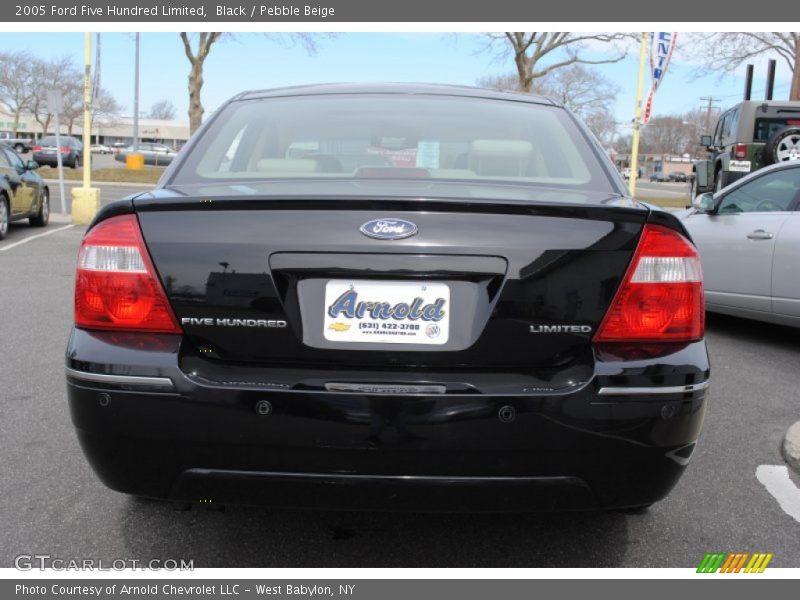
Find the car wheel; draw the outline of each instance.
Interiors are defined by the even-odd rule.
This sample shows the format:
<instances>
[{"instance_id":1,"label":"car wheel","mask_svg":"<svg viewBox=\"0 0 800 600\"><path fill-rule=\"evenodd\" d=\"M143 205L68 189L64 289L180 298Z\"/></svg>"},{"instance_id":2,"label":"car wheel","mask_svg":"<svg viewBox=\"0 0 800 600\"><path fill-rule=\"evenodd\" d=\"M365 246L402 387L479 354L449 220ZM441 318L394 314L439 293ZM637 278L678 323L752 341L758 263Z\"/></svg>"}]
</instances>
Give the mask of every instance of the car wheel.
<instances>
[{"instance_id":1,"label":"car wheel","mask_svg":"<svg viewBox=\"0 0 800 600\"><path fill-rule=\"evenodd\" d=\"M73 159L73 160L70 166L74 169L78 168L80 165L79 157L76 155Z\"/></svg>"},{"instance_id":2,"label":"car wheel","mask_svg":"<svg viewBox=\"0 0 800 600\"><path fill-rule=\"evenodd\" d=\"M14 149L16 153L21 154L25 152L26 150L24 145L20 143L18 143L14 145Z\"/></svg>"},{"instance_id":3,"label":"car wheel","mask_svg":"<svg viewBox=\"0 0 800 600\"><path fill-rule=\"evenodd\" d=\"M4 195L0 195L0 240L4 239L7 235L9 224L9 212L8 199Z\"/></svg>"},{"instance_id":4,"label":"car wheel","mask_svg":"<svg viewBox=\"0 0 800 600\"><path fill-rule=\"evenodd\" d=\"M43 227L47 225L49 221L50 210L49 203L49 192L46 188L42 190L42 198L38 213L36 216L29 218L29 222L32 226Z\"/></svg>"},{"instance_id":5,"label":"car wheel","mask_svg":"<svg viewBox=\"0 0 800 600\"><path fill-rule=\"evenodd\" d=\"M765 162L770 163L778 163L787 161L800 159L800 128L792 126L778 130L768 141L765 147L764 154Z\"/></svg>"}]
</instances>

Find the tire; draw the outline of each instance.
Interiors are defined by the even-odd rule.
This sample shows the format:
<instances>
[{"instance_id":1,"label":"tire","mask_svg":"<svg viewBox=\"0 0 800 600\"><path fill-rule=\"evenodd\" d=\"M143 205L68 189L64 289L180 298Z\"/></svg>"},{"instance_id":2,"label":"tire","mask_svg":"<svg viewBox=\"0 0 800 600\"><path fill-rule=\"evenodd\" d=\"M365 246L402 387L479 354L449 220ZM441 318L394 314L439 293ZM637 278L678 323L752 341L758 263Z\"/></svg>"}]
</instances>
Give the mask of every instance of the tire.
<instances>
[{"instance_id":1,"label":"tire","mask_svg":"<svg viewBox=\"0 0 800 600\"><path fill-rule=\"evenodd\" d=\"M73 158L71 165L70 163L70 168L75 169L80 166L79 159L77 155Z\"/></svg>"},{"instance_id":2,"label":"tire","mask_svg":"<svg viewBox=\"0 0 800 600\"><path fill-rule=\"evenodd\" d=\"M9 216L9 205L7 197L4 195L0 195L0 241L6 237L8 230L10 217Z\"/></svg>"},{"instance_id":3,"label":"tire","mask_svg":"<svg viewBox=\"0 0 800 600\"><path fill-rule=\"evenodd\" d=\"M44 227L48 224L50 215L49 198L49 190L45 187L42 191L42 201L37 215L28 219L31 226Z\"/></svg>"},{"instance_id":4,"label":"tire","mask_svg":"<svg viewBox=\"0 0 800 600\"><path fill-rule=\"evenodd\" d=\"M779 130L768 140L764 150L764 159L767 164L771 164L783 162L791 160L800 160L800 127L793 126L789 126Z\"/></svg>"},{"instance_id":5,"label":"tire","mask_svg":"<svg viewBox=\"0 0 800 600\"><path fill-rule=\"evenodd\" d=\"M14 145L14 149L16 153L21 154L25 153L27 151L24 145L20 143L18 143Z\"/></svg>"}]
</instances>

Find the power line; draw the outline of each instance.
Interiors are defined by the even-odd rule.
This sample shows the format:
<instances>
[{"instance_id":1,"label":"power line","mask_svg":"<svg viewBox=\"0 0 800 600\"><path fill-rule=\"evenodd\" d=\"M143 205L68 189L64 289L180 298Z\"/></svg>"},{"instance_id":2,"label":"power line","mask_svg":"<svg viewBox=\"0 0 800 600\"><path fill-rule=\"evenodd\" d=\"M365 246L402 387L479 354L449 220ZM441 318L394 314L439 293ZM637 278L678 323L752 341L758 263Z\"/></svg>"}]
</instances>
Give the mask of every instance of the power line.
<instances>
[{"instance_id":1,"label":"power line","mask_svg":"<svg viewBox=\"0 0 800 600\"><path fill-rule=\"evenodd\" d=\"M721 98L715 98L710 96L708 97L701 97L700 100L707 103L706 111L705 126L705 132L708 133L710 132L711 122L711 117L712 109L717 110L720 108L719 105L714 105Z\"/></svg>"}]
</instances>

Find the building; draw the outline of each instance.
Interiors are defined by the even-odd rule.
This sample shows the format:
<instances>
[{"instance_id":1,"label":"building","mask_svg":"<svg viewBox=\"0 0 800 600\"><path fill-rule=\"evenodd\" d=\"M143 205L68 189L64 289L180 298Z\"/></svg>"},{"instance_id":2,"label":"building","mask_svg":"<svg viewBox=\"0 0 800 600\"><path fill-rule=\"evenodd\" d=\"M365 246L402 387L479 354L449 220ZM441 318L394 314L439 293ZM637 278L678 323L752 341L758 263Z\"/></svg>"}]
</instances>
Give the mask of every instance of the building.
<instances>
[{"instance_id":1,"label":"building","mask_svg":"<svg viewBox=\"0 0 800 600\"><path fill-rule=\"evenodd\" d=\"M641 176L646 177L656 173L662 173L668 176L672 173L683 173L688 176L691 175L694 162L693 158L689 154L680 155L658 154L639 154L639 165ZM614 163L620 171L630 167L631 154L617 154L612 157Z\"/></svg>"},{"instance_id":2,"label":"building","mask_svg":"<svg viewBox=\"0 0 800 600\"><path fill-rule=\"evenodd\" d=\"M189 123L179 121L139 118L139 141L164 143L177 149L185 143L189 136ZM108 119L96 119L92 125L92 143L111 145L116 143L133 144L133 119L129 117L117 117L112 120ZM18 138L40 138L44 134L40 125L31 114L22 114L19 120L18 130ZM14 116L0 109L0 130L14 130ZM71 135L81 138L83 134L82 119L75 122ZM65 124L61 124L61 134L68 135L68 129ZM48 134L55 133L54 123L51 123Z\"/></svg>"}]
</instances>

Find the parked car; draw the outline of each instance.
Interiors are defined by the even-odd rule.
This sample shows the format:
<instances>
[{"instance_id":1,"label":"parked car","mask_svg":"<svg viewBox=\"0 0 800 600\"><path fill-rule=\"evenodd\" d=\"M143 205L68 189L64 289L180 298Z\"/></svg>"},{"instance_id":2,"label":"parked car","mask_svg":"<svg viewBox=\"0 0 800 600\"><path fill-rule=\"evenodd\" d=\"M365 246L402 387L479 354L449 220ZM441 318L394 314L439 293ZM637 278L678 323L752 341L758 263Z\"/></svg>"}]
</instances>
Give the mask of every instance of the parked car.
<instances>
[{"instance_id":1,"label":"parked car","mask_svg":"<svg viewBox=\"0 0 800 600\"><path fill-rule=\"evenodd\" d=\"M700 142L709 152L708 160L696 161L695 172L692 188L692 198L707 191L718 191L737 180L768 165L800 159L800 101L787 101L760 100L741 102L721 114L717 122L713 136L702 136Z\"/></svg>"},{"instance_id":2,"label":"parked car","mask_svg":"<svg viewBox=\"0 0 800 600\"><path fill-rule=\"evenodd\" d=\"M62 165L75 169L83 163L83 144L77 139L73 137L64 135L58 141L56 136L48 136L41 138L33 148L33 160L40 165L57 166L59 148L57 145L60 141L60 149Z\"/></svg>"},{"instance_id":3,"label":"parked car","mask_svg":"<svg viewBox=\"0 0 800 600\"><path fill-rule=\"evenodd\" d=\"M705 277L707 310L800 328L800 279L797 275L800 252L800 161L791 161L769 166L747 176L716 194L706 193L695 198L691 209L681 217L699 249Z\"/></svg>"},{"instance_id":4,"label":"parked car","mask_svg":"<svg viewBox=\"0 0 800 600\"><path fill-rule=\"evenodd\" d=\"M117 142L112 145L112 153L117 154L125 148L127 148L130 144L123 142Z\"/></svg>"},{"instance_id":5,"label":"parked car","mask_svg":"<svg viewBox=\"0 0 800 600\"><path fill-rule=\"evenodd\" d=\"M650 182L664 182L669 181L669 178L662 172L654 172L656 173L652 173L649 177Z\"/></svg>"},{"instance_id":6,"label":"parked car","mask_svg":"<svg viewBox=\"0 0 800 600\"><path fill-rule=\"evenodd\" d=\"M146 165L159 166L165 166L169 165L177 154L172 148L163 144L151 143L140 143L135 152L144 156L144 162ZM115 161L126 162L127 155L134 152L134 146L128 146L118 152L115 156Z\"/></svg>"},{"instance_id":7,"label":"parked car","mask_svg":"<svg viewBox=\"0 0 800 600\"><path fill-rule=\"evenodd\" d=\"M101 144L92 144L90 147L90 151L94 154L112 154L112 149L108 146Z\"/></svg>"},{"instance_id":8,"label":"parked car","mask_svg":"<svg viewBox=\"0 0 800 600\"><path fill-rule=\"evenodd\" d=\"M699 256L679 220L668 212L633 201L590 131L569 110L537 96L449 86L342 84L250 92L235 96L196 132L152 191L103 206L83 239L77 263L74 322L65 358L70 412L83 450L101 481L117 491L173 501L428 510L556 510L584 507L624 508L645 506L665 497L687 467L700 432L709 377Z\"/></svg>"},{"instance_id":9,"label":"parked car","mask_svg":"<svg viewBox=\"0 0 800 600\"><path fill-rule=\"evenodd\" d=\"M0 239L6 238L10 222L28 219L30 224L34 226L46 226L49 221L49 189L42 179L35 171L39 166L32 160L24 162L10 145L0 143Z\"/></svg>"},{"instance_id":10,"label":"parked car","mask_svg":"<svg viewBox=\"0 0 800 600\"><path fill-rule=\"evenodd\" d=\"M0 131L0 142L12 148L19 154L23 154L29 152L32 148L35 141L31 138L18 137L12 131Z\"/></svg>"},{"instance_id":11,"label":"parked car","mask_svg":"<svg viewBox=\"0 0 800 600\"><path fill-rule=\"evenodd\" d=\"M685 183L688 181L688 177L686 173L680 172L670 172L668 176L669 181L680 183Z\"/></svg>"}]
</instances>

